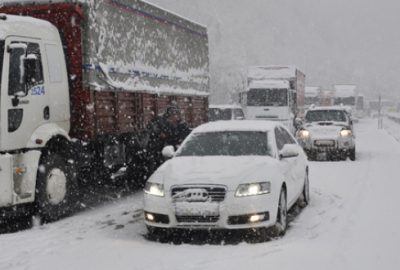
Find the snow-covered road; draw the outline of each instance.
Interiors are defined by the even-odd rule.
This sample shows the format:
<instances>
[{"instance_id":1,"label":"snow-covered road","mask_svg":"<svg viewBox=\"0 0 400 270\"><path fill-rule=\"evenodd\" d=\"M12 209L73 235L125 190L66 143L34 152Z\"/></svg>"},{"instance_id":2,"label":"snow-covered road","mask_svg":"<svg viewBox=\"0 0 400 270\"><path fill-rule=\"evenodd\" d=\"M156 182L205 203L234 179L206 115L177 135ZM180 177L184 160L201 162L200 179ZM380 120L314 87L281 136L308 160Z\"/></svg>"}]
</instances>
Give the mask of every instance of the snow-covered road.
<instances>
[{"instance_id":1,"label":"snow-covered road","mask_svg":"<svg viewBox=\"0 0 400 270\"><path fill-rule=\"evenodd\" d=\"M312 187L312 203L292 221L289 231L283 238L263 243L252 244L246 243L220 245L187 243L179 245L158 243L147 240L144 236L146 230L141 216L142 200L140 193L110 204L80 213L60 221L17 233L0 235L0 269L177 269L338 269L400 269L400 218L397 210L400 203L400 144L386 130L377 130L376 120L363 120L356 126L358 160L354 162L310 162L310 180Z\"/></svg>"}]
</instances>

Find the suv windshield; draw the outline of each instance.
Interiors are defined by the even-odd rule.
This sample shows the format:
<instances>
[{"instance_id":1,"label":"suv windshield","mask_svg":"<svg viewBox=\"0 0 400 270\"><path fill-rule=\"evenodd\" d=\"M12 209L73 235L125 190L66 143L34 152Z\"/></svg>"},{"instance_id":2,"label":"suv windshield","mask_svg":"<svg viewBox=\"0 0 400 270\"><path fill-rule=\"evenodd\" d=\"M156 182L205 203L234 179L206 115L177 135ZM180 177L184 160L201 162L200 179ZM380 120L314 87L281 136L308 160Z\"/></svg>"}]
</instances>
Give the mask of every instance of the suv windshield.
<instances>
[{"instance_id":1,"label":"suv windshield","mask_svg":"<svg viewBox=\"0 0 400 270\"><path fill-rule=\"evenodd\" d=\"M229 132L225 131L223 132L214 132L193 134L190 139L183 145L181 150L177 154L177 156L229 156L270 155L270 151L268 145L267 136L267 132L245 131L235 131Z\"/></svg>"},{"instance_id":2,"label":"suv windshield","mask_svg":"<svg viewBox=\"0 0 400 270\"><path fill-rule=\"evenodd\" d=\"M2 75L3 59L4 55L4 51L5 41L4 40L0 40L0 91L1 89L1 85Z\"/></svg>"},{"instance_id":3,"label":"suv windshield","mask_svg":"<svg viewBox=\"0 0 400 270\"><path fill-rule=\"evenodd\" d=\"M250 106L288 106L288 93L287 89L250 89L247 94L247 105Z\"/></svg>"},{"instance_id":4,"label":"suv windshield","mask_svg":"<svg viewBox=\"0 0 400 270\"><path fill-rule=\"evenodd\" d=\"M328 121L345 122L346 120L346 116L344 111L340 110L313 110L307 112L305 118L306 122L319 122Z\"/></svg>"}]
</instances>

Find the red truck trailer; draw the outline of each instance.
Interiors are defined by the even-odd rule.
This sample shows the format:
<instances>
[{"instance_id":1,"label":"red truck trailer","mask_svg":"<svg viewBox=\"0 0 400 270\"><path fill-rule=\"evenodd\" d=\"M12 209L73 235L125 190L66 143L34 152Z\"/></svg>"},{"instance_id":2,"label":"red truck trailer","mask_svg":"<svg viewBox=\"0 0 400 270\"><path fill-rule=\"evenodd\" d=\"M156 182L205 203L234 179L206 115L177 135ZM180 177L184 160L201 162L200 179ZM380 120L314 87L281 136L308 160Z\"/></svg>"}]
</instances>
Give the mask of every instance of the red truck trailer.
<instances>
[{"instance_id":1,"label":"red truck trailer","mask_svg":"<svg viewBox=\"0 0 400 270\"><path fill-rule=\"evenodd\" d=\"M170 103L177 104L189 125L194 128L207 120L209 85L208 37L206 28L196 23L143 1L137 0L100 0L75 3L68 1L31 1L25 4L19 4L15 1L5 2L0 7L0 81L1 88L0 173L0 210L19 205L35 204L44 216L58 217L67 211L80 182L90 183L128 177L129 181L140 181L133 178L138 152L143 150L146 126L154 116L163 112Z\"/></svg>"}]
</instances>

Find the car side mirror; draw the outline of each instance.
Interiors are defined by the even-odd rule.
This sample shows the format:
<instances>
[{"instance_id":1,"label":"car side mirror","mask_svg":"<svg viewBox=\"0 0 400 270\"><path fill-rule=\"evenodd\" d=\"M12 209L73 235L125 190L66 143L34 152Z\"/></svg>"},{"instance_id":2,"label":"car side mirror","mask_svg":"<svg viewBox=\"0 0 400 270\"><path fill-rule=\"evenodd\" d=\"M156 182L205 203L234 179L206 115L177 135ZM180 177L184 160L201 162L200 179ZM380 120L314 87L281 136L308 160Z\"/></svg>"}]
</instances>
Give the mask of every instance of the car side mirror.
<instances>
[{"instance_id":1,"label":"car side mirror","mask_svg":"<svg viewBox=\"0 0 400 270\"><path fill-rule=\"evenodd\" d=\"M163 157L168 159L172 158L175 154L175 150L173 146L165 146L162 151L162 153Z\"/></svg>"},{"instance_id":2,"label":"car side mirror","mask_svg":"<svg viewBox=\"0 0 400 270\"><path fill-rule=\"evenodd\" d=\"M291 158L299 156L300 152L299 147L297 144L285 144L282 149L282 150L279 151L279 155L280 159Z\"/></svg>"}]
</instances>

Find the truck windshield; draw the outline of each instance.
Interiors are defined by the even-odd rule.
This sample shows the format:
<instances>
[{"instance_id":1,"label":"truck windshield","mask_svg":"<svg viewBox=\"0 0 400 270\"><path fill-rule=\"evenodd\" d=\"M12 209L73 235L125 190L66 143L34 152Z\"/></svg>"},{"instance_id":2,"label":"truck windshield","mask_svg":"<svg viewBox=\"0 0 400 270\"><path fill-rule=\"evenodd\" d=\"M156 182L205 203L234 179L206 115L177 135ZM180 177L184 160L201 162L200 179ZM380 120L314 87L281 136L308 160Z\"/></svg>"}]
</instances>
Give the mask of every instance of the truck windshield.
<instances>
[{"instance_id":1,"label":"truck windshield","mask_svg":"<svg viewBox=\"0 0 400 270\"><path fill-rule=\"evenodd\" d=\"M4 50L5 42L4 40L0 40L0 90L1 92L1 88L2 74L3 62Z\"/></svg>"},{"instance_id":2,"label":"truck windshield","mask_svg":"<svg viewBox=\"0 0 400 270\"><path fill-rule=\"evenodd\" d=\"M288 106L288 90L286 89L250 89L247 94L247 105L250 106L275 106L277 107Z\"/></svg>"},{"instance_id":3,"label":"truck windshield","mask_svg":"<svg viewBox=\"0 0 400 270\"><path fill-rule=\"evenodd\" d=\"M354 106L355 104L355 97L353 96L351 97L335 97L334 101L334 105L338 105L342 104L345 105Z\"/></svg>"}]
</instances>

